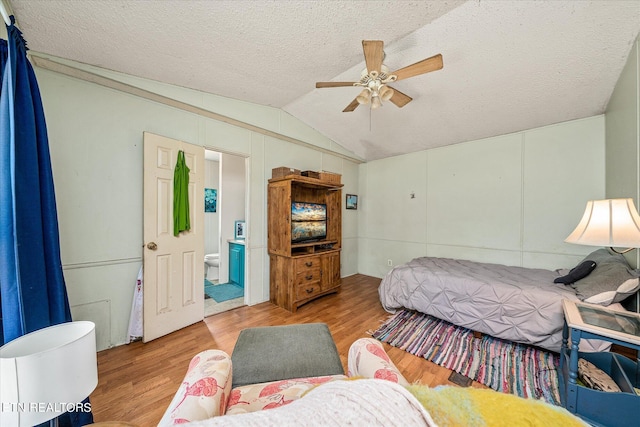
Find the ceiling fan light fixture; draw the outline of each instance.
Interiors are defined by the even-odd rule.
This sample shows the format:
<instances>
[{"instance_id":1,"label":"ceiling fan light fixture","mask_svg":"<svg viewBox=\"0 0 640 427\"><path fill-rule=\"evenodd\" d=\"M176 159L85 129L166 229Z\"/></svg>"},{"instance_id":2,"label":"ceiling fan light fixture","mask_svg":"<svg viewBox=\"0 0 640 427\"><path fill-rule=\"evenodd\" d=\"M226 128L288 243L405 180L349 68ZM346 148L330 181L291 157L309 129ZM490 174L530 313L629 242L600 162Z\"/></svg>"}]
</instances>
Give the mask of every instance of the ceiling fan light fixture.
<instances>
[{"instance_id":1,"label":"ceiling fan light fixture","mask_svg":"<svg viewBox=\"0 0 640 427\"><path fill-rule=\"evenodd\" d=\"M388 86L382 85L380 89L379 88L379 93L381 100L386 101L390 99L393 95L394 93L393 89L389 88Z\"/></svg>"},{"instance_id":2,"label":"ceiling fan light fixture","mask_svg":"<svg viewBox=\"0 0 640 427\"><path fill-rule=\"evenodd\" d=\"M397 81L439 70L443 68L442 54L438 54L391 72L388 66L382 62L387 58L384 49L384 43L380 40L363 40L362 44L365 63L365 68L361 71L359 80L355 82L316 82L316 88L325 88L351 86L357 86L364 89L342 112L353 112L360 104L369 104L371 109L376 109L382 106L383 101L389 101L399 108L401 108L414 99L400 91L386 86Z\"/></svg>"},{"instance_id":3,"label":"ceiling fan light fixture","mask_svg":"<svg viewBox=\"0 0 640 427\"><path fill-rule=\"evenodd\" d=\"M382 106L382 104L379 96L372 96L371 101L371 109L376 109Z\"/></svg>"},{"instance_id":4,"label":"ceiling fan light fixture","mask_svg":"<svg viewBox=\"0 0 640 427\"><path fill-rule=\"evenodd\" d=\"M369 90L367 89L363 89L356 99L359 104L368 104L370 101L371 95Z\"/></svg>"}]
</instances>

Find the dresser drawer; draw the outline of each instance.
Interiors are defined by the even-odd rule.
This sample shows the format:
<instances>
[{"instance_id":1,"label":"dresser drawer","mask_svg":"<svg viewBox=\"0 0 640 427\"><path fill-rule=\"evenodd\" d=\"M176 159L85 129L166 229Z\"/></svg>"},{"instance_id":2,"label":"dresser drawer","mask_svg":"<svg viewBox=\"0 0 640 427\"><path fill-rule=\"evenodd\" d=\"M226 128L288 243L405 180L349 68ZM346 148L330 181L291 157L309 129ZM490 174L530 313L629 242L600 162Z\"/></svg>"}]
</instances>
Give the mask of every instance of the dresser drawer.
<instances>
[{"instance_id":1,"label":"dresser drawer","mask_svg":"<svg viewBox=\"0 0 640 427\"><path fill-rule=\"evenodd\" d=\"M320 268L321 265L319 256L313 256L309 257L306 257L295 260L296 271L299 273L306 270L311 269Z\"/></svg>"},{"instance_id":2,"label":"dresser drawer","mask_svg":"<svg viewBox=\"0 0 640 427\"><path fill-rule=\"evenodd\" d=\"M312 282L300 284L296 286L296 300L302 300L307 298L312 297L317 294L321 291L320 280Z\"/></svg>"},{"instance_id":3,"label":"dresser drawer","mask_svg":"<svg viewBox=\"0 0 640 427\"><path fill-rule=\"evenodd\" d=\"M319 282L321 277L321 270L319 264L318 266L310 269L302 270L297 271L295 284L298 285L306 284L315 282Z\"/></svg>"}]
</instances>

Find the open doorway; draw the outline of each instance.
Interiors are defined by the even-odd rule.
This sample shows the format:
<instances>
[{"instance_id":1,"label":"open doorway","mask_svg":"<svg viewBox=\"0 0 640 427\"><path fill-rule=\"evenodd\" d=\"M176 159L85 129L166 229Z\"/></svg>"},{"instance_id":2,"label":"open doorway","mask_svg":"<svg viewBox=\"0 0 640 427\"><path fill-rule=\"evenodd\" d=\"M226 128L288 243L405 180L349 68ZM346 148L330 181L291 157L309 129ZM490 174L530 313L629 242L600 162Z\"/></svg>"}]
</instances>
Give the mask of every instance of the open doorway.
<instances>
[{"instance_id":1,"label":"open doorway","mask_svg":"<svg viewBox=\"0 0 640 427\"><path fill-rule=\"evenodd\" d=\"M204 313L205 317L245 305L245 236L246 224L245 219L246 205L246 159L241 156L218 152L206 149L205 154L205 202L204 241L205 265L204 290L205 294Z\"/></svg>"}]
</instances>

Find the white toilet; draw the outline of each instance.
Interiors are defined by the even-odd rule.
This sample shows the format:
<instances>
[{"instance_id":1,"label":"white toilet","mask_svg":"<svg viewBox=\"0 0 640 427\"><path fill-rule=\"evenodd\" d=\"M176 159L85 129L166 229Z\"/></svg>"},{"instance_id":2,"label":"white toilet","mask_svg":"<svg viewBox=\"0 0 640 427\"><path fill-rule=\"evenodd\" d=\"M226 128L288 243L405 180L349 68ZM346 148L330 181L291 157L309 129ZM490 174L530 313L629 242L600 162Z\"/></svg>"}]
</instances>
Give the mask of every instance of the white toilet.
<instances>
[{"instance_id":1,"label":"white toilet","mask_svg":"<svg viewBox=\"0 0 640 427\"><path fill-rule=\"evenodd\" d=\"M219 256L218 252L213 254L209 254L205 255L204 259L205 265L205 275L207 280L211 281L218 280L219 276Z\"/></svg>"}]
</instances>

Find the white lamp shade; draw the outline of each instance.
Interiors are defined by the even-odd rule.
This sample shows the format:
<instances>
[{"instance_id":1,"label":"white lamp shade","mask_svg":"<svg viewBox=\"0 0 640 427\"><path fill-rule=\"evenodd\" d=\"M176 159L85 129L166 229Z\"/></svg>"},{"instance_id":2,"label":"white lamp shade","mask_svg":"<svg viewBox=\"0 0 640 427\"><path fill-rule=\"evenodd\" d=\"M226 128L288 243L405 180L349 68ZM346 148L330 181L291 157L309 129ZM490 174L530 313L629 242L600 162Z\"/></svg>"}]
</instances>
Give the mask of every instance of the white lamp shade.
<instances>
[{"instance_id":1,"label":"white lamp shade","mask_svg":"<svg viewBox=\"0 0 640 427\"><path fill-rule=\"evenodd\" d=\"M588 201L583 217L575 229L565 240L565 242L586 245L615 247L640 248L640 217L631 198L626 199L609 199Z\"/></svg>"},{"instance_id":2,"label":"white lamp shade","mask_svg":"<svg viewBox=\"0 0 640 427\"><path fill-rule=\"evenodd\" d=\"M0 414L0 426L33 426L47 421L78 407L84 399L88 397L95 388L98 382L95 331L95 324L87 321L65 323L37 330L11 341L0 348L0 375L2 379L0 389L0 403L2 407Z\"/></svg>"}]
</instances>

